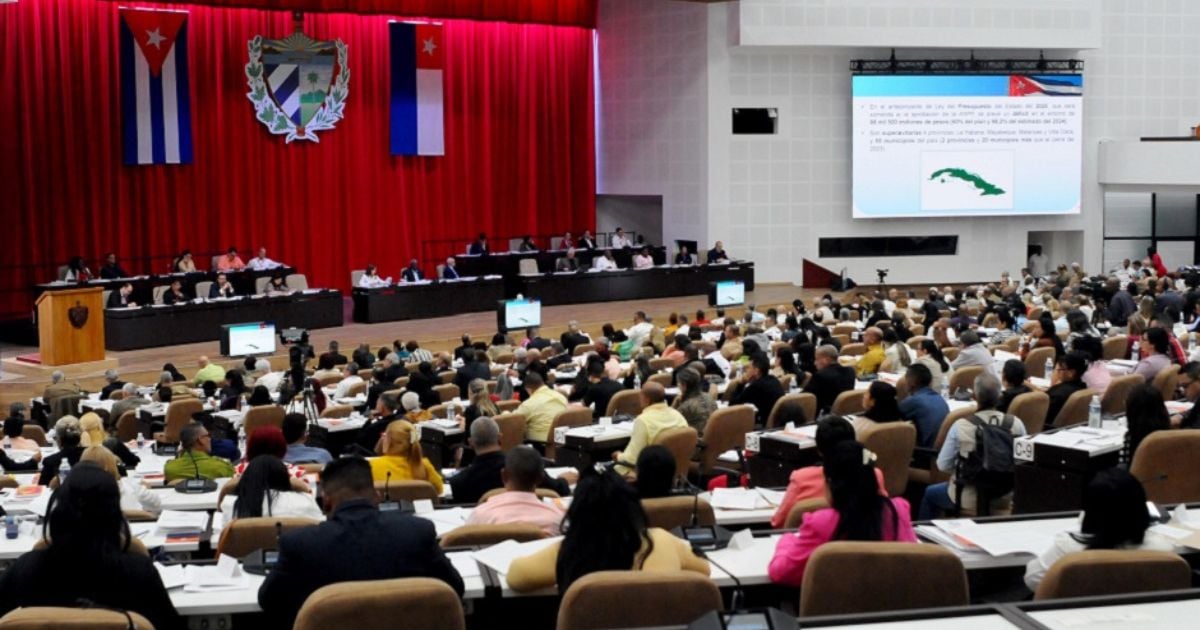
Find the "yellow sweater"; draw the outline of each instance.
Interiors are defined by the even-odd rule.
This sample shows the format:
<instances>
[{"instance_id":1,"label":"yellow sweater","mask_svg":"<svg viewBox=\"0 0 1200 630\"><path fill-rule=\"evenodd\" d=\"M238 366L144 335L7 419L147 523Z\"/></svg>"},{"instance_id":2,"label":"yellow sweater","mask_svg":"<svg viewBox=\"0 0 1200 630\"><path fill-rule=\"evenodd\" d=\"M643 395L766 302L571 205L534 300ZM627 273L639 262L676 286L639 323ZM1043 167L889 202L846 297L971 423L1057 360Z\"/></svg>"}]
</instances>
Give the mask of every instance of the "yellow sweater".
<instances>
[{"instance_id":1,"label":"yellow sweater","mask_svg":"<svg viewBox=\"0 0 1200 630\"><path fill-rule=\"evenodd\" d=\"M685 570L709 575L709 566L707 561L696 556L686 542L659 528L650 528L649 533L654 549L649 555L645 556L645 543L639 552L634 566L641 564L640 570L661 572ZM507 578L508 584L515 591L527 593L556 585L556 563L561 541L531 555L513 560Z\"/></svg>"},{"instance_id":2,"label":"yellow sweater","mask_svg":"<svg viewBox=\"0 0 1200 630\"><path fill-rule=\"evenodd\" d=\"M414 480L413 471L407 457L391 455L386 455L369 459L374 481L383 481L388 480L387 472L391 472L390 481ZM440 475L427 458L423 458L422 463L425 473L425 480L431 483L439 495L443 492L443 481Z\"/></svg>"}]
</instances>

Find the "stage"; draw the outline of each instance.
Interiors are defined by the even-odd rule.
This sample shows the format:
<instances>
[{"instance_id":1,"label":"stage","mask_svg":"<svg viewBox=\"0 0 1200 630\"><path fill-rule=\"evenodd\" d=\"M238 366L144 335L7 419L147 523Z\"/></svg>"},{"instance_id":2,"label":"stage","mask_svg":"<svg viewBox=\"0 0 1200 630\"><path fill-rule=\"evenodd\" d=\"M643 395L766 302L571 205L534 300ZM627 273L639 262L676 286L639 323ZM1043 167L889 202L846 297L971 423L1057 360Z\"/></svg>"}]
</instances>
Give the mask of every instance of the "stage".
<instances>
[{"instance_id":1,"label":"stage","mask_svg":"<svg viewBox=\"0 0 1200 630\"><path fill-rule=\"evenodd\" d=\"M17 362L16 356L37 353L36 347L0 345L0 405L39 395L49 382L50 372L61 368L71 380L91 392L102 388L104 369L116 368L123 379L143 384L155 383L163 363L171 362L186 375L197 370L196 359L203 355L228 366L240 364L242 359L226 359L219 356L218 341L211 341L129 351L108 351L105 361L57 368ZM342 354L349 356L359 343L367 342L373 351L396 340L418 340L423 347L434 351L451 349L459 345L461 334L467 333L476 341L488 341L496 331L495 310L436 318L371 324L354 323L350 317L351 301L345 298L346 322L344 326L310 331L311 343L318 354L324 352L329 341L338 340ZM708 306L706 295L577 304L544 307L541 336L556 340L571 320L577 320L584 331L598 337L603 324L611 323L618 328L629 327L634 311L643 310L654 319L655 325L664 325L670 312L694 314L697 309L704 309L711 318L715 309ZM760 311L790 303L798 297L810 305L813 298L829 293L829 289L806 289L787 284L760 284L747 293L747 304L756 304ZM270 358L275 370L286 366L287 354L282 350ZM728 315L740 316L743 307L732 307ZM853 289L869 294L875 288L870 286ZM516 330L513 337L520 338L524 333Z\"/></svg>"}]
</instances>

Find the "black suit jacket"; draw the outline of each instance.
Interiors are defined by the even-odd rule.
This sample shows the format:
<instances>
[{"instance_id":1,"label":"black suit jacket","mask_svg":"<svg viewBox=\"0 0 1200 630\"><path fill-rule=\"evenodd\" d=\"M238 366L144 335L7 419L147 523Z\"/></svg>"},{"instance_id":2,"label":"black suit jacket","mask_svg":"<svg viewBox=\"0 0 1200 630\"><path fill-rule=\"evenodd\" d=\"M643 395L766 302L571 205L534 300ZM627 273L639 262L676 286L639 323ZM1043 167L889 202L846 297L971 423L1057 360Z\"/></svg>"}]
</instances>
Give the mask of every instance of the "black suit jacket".
<instances>
[{"instance_id":1,"label":"black suit jacket","mask_svg":"<svg viewBox=\"0 0 1200 630\"><path fill-rule=\"evenodd\" d=\"M121 294L119 290L115 290L110 293L106 304L106 308L122 308L127 306L127 299L123 296Z\"/></svg>"},{"instance_id":2,"label":"black suit jacket","mask_svg":"<svg viewBox=\"0 0 1200 630\"><path fill-rule=\"evenodd\" d=\"M291 628L296 615L307 597L323 586L348 581L391 579L407 577L428 577L444 581L461 596L464 590L463 580L439 546L433 522L396 511L381 512L367 500L351 500L340 505L325 523L291 531L280 537L278 565L267 577L260 588L258 598L266 618L275 622L277 627Z\"/></svg>"},{"instance_id":3,"label":"black suit jacket","mask_svg":"<svg viewBox=\"0 0 1200 630\"><path fill-rule=\"evenodd\" d=\"M108 400L113 392L121 390L124 386L125 382L119 380L108 384L103 387L100 393L100 400Z\"/></svg>"},{"instance_id":4,"label":"black suit jacket","mask_svg":"<svg viewBox=\"0 0 1200 630\"><path fill-rule=\"evenodd\" d=\"M486 492L503 486L501 473L505 465L505 454L501 452L492 452L476 456L470 465L447 480L451 487L454 503L477 503ZM543 479L539 486L553 490L564 497L570 495L569 484L563 480L550 478L543 472Z\"/></svg>"},{"instance_id":5,"label":"black suit jacket","mask_svg":"<svg viewBox=\"0 0 1200 630\"><path fill-rule=\"evenodd\" d=\"M100 277L103 279L115 279L128 277L128 275L123 268L122 269L119 265L105 265L100 268Z\"/></svg>"},{"instance_id":6,"label":"black suit jacket","mask_svg":"<svg viewBox=\"0 0 1200 630\"><path fill-rule=\"evenodd\" d=\"M854 389L856 379L854 369L836 364L814 372L809 384L805 387L805 391L812 393L817 397L818 414L827 412L840 393Z\"/></svg>"},{"instance_id":7,"label":"black suit jacket","mask_svg":"<svg viewBox=\"0 0 1200 630\"><path fill-rule=\"evenodd\" d=\"M761 425L765 424L775 404L785 393L779 379L767 373L760 378L748 384L740 384L731 399L731 405L746 404L753 404L756 409L756 424Z\"/></svg>"},{"instance_id":8,"label":"black suit jacket","mask_svg":"<svg viewBox=\"0 0 1200 630\"><path fill-rule=\"evenodd\" d=\"M455 268L447 266L443 268L442 279L458 279L461 277Z\"/></svg>"},{"instance_id":9,"label":"black suit jacket","mask_svg":"<svg viewBox=\"0 0 1200 630\"><path fill-rule=\"evenodd\" d=\"M486 245L484 245L478 242L473 242L470 246L468 251L469 255L486 255L489 253Z\"/></svg>"},{"instance_id":10,"label":"black suit jacket","mask_svg":"<svg viewBox=\"0 0 1200 630\"><path fill-rule=\"evenodd\" d=\"M584 406L589 406L594 403L593 417L598 419L607 413L607 408L612 397L618 392L624 389L621 383L605 376L599 382L593 383L589 381L582 399Z\"/></svg>"},{"instance_id":11,"label":"black suit jacket","mask_svg":"<svg viewBox=\"0 0 1200 630\"><path fill-rule=\"evenodd\" d=\"M575 347L591 343L587 337L580 333L563 332L560 337L560 341L566 350L568 354L573 354Z\"/></svg>"},{"instance_id":12,"label":"black suit jacket","mask_svg":"<svg viewBox=\"0 0 1200 630\"><path fill-rule=\"evenodd\" d=\"M577 242L577 249L581 249L592 250L596 249L596 244L594 239L582 238Z\"/></svg>"},{"instance_id":13,"label":"black suit jacket","mask_svg":"<svg viewBox=\"0 0 1200 630\"><path fill-rule=\"evenodd\" d=\"M231 284L227 284L228 289L223 295L220 285L214 282L210 287L208 298L231 297L236 296L236 291Z\"/></svg>"},{"instance_id":14,"label":"black suit jacket","mask_svg":"<svg viewBox=\"0 0 1200 630\"><path fill-rule=\"evenodd\" d=\"M162 299L163 303L169 305L188 301L189 299L186 294L181 291L178 296L168 289L163 295Z\"/></svg>"},{"instance_id":15,"label":"black suit jacket","mask_svg":"<svg viewBox=\"0 0 1200 630\"><path fill-rule=\"evenodd\" d=\"M405 268L402 273L402 279L407 282L412 282L419 281L424 279L423 273L418 269Z\"/></svg>"},{"instance_id":16,"label":"black suit jacket","mask_svg":"<svg viewBox=\"0 0 1200 630\"><path fill-rule=\"evenodd\" d=\"M464 400L468 400L468 389L470 381L477 378L487 381L492 378L490 369L487 364L473 361L468 361L457 371L454 383L459 387L460 393L460 397Z\"/></svg>"},{"instance_id":17,"label":"black suit jacket","mask_svg":"<svg viewBox=\"0 0 1200 630\"><path fill-rule=\"evenodd\" d=\"M326 352L319 356L318 363L328 361L333 365L345 365L349 362L346 356L338 352Z\"/></svg>"}]
</instances>

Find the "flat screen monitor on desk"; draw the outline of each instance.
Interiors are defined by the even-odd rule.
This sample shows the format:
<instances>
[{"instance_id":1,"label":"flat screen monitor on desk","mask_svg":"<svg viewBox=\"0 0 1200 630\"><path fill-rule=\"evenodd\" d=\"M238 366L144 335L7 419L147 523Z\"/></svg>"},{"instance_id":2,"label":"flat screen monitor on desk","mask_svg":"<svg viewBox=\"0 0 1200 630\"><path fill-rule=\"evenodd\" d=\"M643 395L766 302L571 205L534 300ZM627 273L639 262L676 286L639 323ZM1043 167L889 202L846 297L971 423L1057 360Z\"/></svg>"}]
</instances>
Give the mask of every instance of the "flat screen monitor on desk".
<instances>
[{"instance_id":1,"label":"flat screen monitor on desk","mask_svg":"<svg viewBox=\"0 0 1200 630\"><path fill-rule=\"evenodd\" d=\"M719 307L737 305L742 305L745 301L745 286L743 282L739 281L721 281L710 283L709 298L709 305Z\"/></svg>"},{"instance_id":2,"label":"flat screen monitor on desk","mask_svg":"<svg viewBox=\"0 0 1200 630\"><path fill-rule=\"evenodd\" d=\"M515 329L522 329L540 326L541 322L541 301L536 299L516 299L512 300L503 300L498 303L498 328L504 332Z\"/></svg>"},{"instance_id":3,"label":"flat screen monitor on desk","mask_svg":"<svg viewBox=\"0 0 1200 630\"><path fill-rule=\"evenodd\" d=\"M252 322L248 323L224 325L220 342L220 351L223 356L234 357L273 354L276 348L275 325L269 322Z\"/></svg>"}]
</instances>

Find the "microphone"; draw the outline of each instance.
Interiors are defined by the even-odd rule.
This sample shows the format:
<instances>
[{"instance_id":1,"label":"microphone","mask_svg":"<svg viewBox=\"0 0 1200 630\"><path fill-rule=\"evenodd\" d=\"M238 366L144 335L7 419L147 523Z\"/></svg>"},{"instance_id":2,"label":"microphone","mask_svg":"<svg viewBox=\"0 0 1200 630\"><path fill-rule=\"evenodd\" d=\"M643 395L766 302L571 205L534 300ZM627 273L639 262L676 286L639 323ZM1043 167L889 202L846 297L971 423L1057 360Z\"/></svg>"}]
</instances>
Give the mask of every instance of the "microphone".
<instances>
[{"instance_id":1,"label":"microphone","mask_svg":"<svg viewBox=\"0 0 1200 630\"><path fill-rule=\"evenodd\" d=\"M390 478L392 474L390 470L386 474L384 490L384 502L390 502L390 494L389 490Z\"/></svg>"},{"instance_id":2,"label":"microphone","mask_svg":"<svg viewBox=\"0 0 1200 630\"><path fill-rule=\"evenodd\" d=\"M280 547L280 541L283 531L283 527L281 522L277 521L275 524L276 536L276 549L278 550Z\"/></svg>"}]
</instances>

